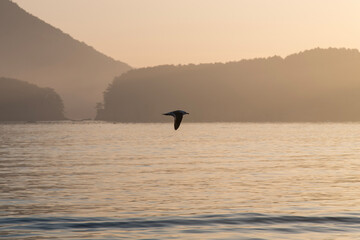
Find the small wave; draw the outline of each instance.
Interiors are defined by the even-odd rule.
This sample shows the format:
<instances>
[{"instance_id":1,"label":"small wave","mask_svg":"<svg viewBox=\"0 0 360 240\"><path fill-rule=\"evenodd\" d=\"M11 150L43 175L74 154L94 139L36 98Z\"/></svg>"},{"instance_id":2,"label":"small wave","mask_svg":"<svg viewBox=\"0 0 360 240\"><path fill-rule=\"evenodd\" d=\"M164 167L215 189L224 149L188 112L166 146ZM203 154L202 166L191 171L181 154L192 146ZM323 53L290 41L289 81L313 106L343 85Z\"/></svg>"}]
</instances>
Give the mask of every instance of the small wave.
<instances>
[{"instance_id":1,"label":"small wave","mask_svg":"<svg viewBox=\"0 0 360 240\"><path fill-rule=\"evenodd\" d=\"M42 218L0 218L0 224L2 228L19 229L46 230L73 229L81 229L118 228L122 229L127 228L168 228L175 227L198 226L212 226L221 225L223 226L246 225L254 227L268 225L268 227L278 225L303 225L307 226L315 224L319 227L322 225L326 226L330 224L334 226L339 225L343 227L349 225L353 227L360 224L360 217L352 216L281 216L277 216L258 214L232 214L230 215L211 215L192 217L177 217L155 218L133 218L129 219L107 218L96 217L92 218L73 217L67 218L52 217Z\"/></svg>"}]
</instances>

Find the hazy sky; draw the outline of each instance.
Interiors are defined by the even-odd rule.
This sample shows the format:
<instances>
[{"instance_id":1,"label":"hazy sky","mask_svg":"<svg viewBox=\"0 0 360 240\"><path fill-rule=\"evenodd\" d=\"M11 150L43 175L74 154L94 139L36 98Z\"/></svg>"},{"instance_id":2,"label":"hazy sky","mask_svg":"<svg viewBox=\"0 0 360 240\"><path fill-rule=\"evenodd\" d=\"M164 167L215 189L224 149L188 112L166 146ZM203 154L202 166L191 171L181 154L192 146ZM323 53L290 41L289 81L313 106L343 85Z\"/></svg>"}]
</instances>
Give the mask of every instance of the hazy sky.
<instances>
[{"instance_id":1,"label":"hazy sky","mask_svg":"<svg viewBox=\"0 0 360 240\"><path fill-rule=\"evenodd\" d=\"M27 11L69 34L75 38L118 60L125 62L134 67L140 67L164 64L177 64L236 61L245 58L264 57L276 55L284 56L296 52L317 47L333 47L360 48L360 0L212 0L13 0Z\"/></svg>"}]
</instances>

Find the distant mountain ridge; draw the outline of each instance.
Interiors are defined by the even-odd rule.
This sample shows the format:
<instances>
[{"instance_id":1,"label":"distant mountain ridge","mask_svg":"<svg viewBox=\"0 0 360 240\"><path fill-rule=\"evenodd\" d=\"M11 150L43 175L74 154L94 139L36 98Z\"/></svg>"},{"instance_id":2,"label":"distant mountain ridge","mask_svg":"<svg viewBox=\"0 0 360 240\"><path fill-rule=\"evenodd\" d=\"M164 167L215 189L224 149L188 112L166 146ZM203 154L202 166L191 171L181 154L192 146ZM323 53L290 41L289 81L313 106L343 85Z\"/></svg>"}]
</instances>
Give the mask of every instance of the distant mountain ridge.
<instances>
[{"instance_id":1,"label":"distant mountain ridge","mask_svg":"<svg viewBox=\"0 0 360 240\"><path fill-rule=\"evenodd\" d=\"M160 122L169 121L160 113L181 109L190 113L186 121L203 122L280 122L349 121L360 121L360 52L355 49L338 49L334 48L324 49L318 48L290 55L286 58L276 57L242 60L238 62L176 66L168 65L132 70L114 79L105 92L103 106L98 106L97 119L101 120L127 122Z\"/></svg>"},{"instance_id":2,"label":"distant mountain ridge","mask_svg":"<svg viewBox=\"0 0 360 240\"><path fill-rule=\"evenodd\" d=\"M67 34L58 29L31 15L9 0L0 0L0 76L22 79L41 86L54 88L60 94L64 101L65 107L65 114L71 118L84 118L93 117L95 113L95 103L101 101L102 92L113 78L131 69L129 65L115 60L99 52L82 42L77 41Z\"/></svg>"}]
</instances>

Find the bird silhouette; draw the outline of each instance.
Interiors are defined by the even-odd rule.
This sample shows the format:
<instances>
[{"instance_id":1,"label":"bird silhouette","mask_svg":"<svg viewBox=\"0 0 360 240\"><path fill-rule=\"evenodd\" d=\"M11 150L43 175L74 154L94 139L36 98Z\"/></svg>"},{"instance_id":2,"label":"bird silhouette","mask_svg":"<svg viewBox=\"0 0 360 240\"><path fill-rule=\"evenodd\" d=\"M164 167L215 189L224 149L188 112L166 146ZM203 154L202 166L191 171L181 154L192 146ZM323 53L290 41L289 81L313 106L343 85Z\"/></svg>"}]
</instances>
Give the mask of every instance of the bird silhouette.
<instances>
[{"instance_id":1,"label":"bird silhouette","mask_svg":"<svg viewBox=\"0 0 360 240\"><path fill-rule=\"evenodd\" d=\"M165 113L162 115L166 115L173 116L174 118L174 129L176 130L178 129L183 118L183 115L190 114L186 112L181 110L175 110L177 111L167 112L169 113Z\"/></svg>"}]
</instances>

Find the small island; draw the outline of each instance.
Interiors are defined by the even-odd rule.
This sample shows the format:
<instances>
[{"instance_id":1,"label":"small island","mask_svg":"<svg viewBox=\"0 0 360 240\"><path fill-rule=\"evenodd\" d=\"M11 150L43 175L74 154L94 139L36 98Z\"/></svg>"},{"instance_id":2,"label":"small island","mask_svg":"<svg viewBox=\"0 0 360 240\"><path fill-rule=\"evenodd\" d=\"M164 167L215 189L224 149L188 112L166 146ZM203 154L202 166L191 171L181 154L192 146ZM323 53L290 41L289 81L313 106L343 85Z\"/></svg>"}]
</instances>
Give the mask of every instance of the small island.
<instances>
[{"instance_id":1,"label":"small island","mask_svg":"<svg viewBox=\"0 0 360 240\"><path fill-rule=\"evenodd\" d=\"M24 81L7 78L0 78L0 121L44 121L65 120L64 113L64 106L61 98L52 88L42 88Z\"/></svg>"}]
</instances>

